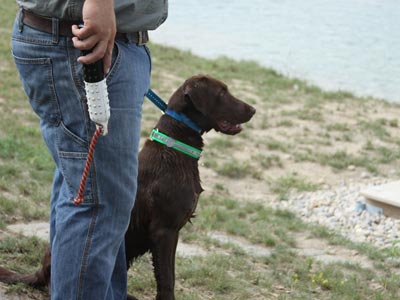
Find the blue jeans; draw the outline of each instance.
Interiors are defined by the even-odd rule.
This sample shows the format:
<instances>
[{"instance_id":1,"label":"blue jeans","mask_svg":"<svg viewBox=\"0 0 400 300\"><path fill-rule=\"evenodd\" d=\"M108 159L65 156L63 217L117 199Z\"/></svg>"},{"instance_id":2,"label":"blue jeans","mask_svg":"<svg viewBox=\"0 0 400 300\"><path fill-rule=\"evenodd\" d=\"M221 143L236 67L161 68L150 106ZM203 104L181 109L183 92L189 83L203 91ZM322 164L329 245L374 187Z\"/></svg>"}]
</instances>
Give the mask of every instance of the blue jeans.
<instances>
[{"instance_id":1,"label":"blue jeans","mask_svg":"<svg viewBox=\"0 0 400 300\"><path fill-rule=\"evenodd\" d=\"M97 144L84 195L85 202L79 206L74 206L73 199L77 194L88 150L88 146L95 129L94 123L90 121L87 110L81 65L77 61L80 52L73 47L71 38L58 35L56 26L52 34L39 31L23 24L18 15L13 28L12 43L12 52L24 88L34 112L39 116L41 132L56 166L53 181L50 210L50 238L52 257L51 264L51 298L55 300L80 299L84 300L115 299L126 299L127 269L125 258L124 235L129 223L130 213L134 203L137 185L138 152L143 98L149 86L151 65L149 52L145 46L139 46L132 42L116 41L113 54L112 67L107 77L111 111L108 136L100 136ZM57 20L53 20L53 25L57 24Z\"/></svg>"}]
</instances>

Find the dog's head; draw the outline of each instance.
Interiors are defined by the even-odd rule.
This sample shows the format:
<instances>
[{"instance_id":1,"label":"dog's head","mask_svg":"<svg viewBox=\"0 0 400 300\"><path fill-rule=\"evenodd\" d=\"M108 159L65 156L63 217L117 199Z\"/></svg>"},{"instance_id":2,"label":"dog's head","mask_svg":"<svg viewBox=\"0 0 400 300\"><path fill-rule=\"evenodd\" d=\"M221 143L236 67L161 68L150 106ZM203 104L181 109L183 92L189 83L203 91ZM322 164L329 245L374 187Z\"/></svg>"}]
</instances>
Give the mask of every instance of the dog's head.
<instances>
[{"instance_id":1,"label":"dog's head","mask_svg":"<svg viewBox=\"0 0 400 300\"><path fill-rule=\"evenodd\" d=\"M190 78L175 92L169 101L168 108L186 114L190 119L198 124L204 131L208 131L214 129L223 133L233 135L239 133L242 129L241 124L249 121L256 112L255 108L234 97L229 91L227 85L218 80L206 75L198 75Z\"/></svg>"}]
</instances>

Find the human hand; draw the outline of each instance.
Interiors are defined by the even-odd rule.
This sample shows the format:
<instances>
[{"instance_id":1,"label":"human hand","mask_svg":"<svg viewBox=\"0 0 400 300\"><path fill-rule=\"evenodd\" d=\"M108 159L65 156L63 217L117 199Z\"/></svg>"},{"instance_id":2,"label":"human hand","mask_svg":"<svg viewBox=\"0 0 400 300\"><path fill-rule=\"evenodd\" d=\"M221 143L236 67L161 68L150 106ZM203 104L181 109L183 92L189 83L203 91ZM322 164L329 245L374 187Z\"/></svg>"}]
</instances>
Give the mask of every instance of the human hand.
<instances>
[{"instance_id":1,"label":"human hand","mask_svg":"<svg viewBox=\"0 0 400 300\"><path fill-rule=\"evenodd\" d=\"M111 66L112 53L116 31L116 23L114 9L114 0L86 0L83 6L82 13L84 26L80 28L76 25L72 25L73 41L74 47L80 50L92 50L92 52L84 56L79 56L78 61L85 64L93 63L103 58L104 72L107 74Z\"/></svg>"}]
</instances>

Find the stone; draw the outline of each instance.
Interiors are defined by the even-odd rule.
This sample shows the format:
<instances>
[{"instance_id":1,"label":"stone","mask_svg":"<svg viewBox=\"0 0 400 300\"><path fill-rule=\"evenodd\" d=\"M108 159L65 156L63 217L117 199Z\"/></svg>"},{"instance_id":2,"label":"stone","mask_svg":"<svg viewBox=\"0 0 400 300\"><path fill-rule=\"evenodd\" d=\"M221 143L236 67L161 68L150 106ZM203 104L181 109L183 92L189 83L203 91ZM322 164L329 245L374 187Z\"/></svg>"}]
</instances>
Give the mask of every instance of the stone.
<instances>
[{"instance_id":1,"label":"stone","mask_svg":"<svg viewBox=\"0 0 400 300\"><path fill-rule=\"evenodd\" d=\"M362 172L361 174L361 178L363 179L367 179L370 178L370 174L366 172Z\"/></svg>"}]
</instances>

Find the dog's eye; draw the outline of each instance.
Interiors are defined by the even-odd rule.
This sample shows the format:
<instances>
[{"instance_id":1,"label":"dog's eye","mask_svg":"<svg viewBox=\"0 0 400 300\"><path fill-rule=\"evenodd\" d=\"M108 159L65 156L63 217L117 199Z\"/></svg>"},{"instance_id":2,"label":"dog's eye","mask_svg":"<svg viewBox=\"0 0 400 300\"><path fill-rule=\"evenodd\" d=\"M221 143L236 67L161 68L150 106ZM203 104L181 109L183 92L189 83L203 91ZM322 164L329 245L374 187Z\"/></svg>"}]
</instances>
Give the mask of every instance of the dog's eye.
<instances>
[{"instance_id":1,"label":"dog's eye","mask_svg":"<svg viewBox=\"0 0 400 300\"><path fill-rule=\"evenodd\" d=\"M225 96L226 91L225 90L221 90L219 94L220 98L221 97Z\"/></svg>"}]
</instances>

